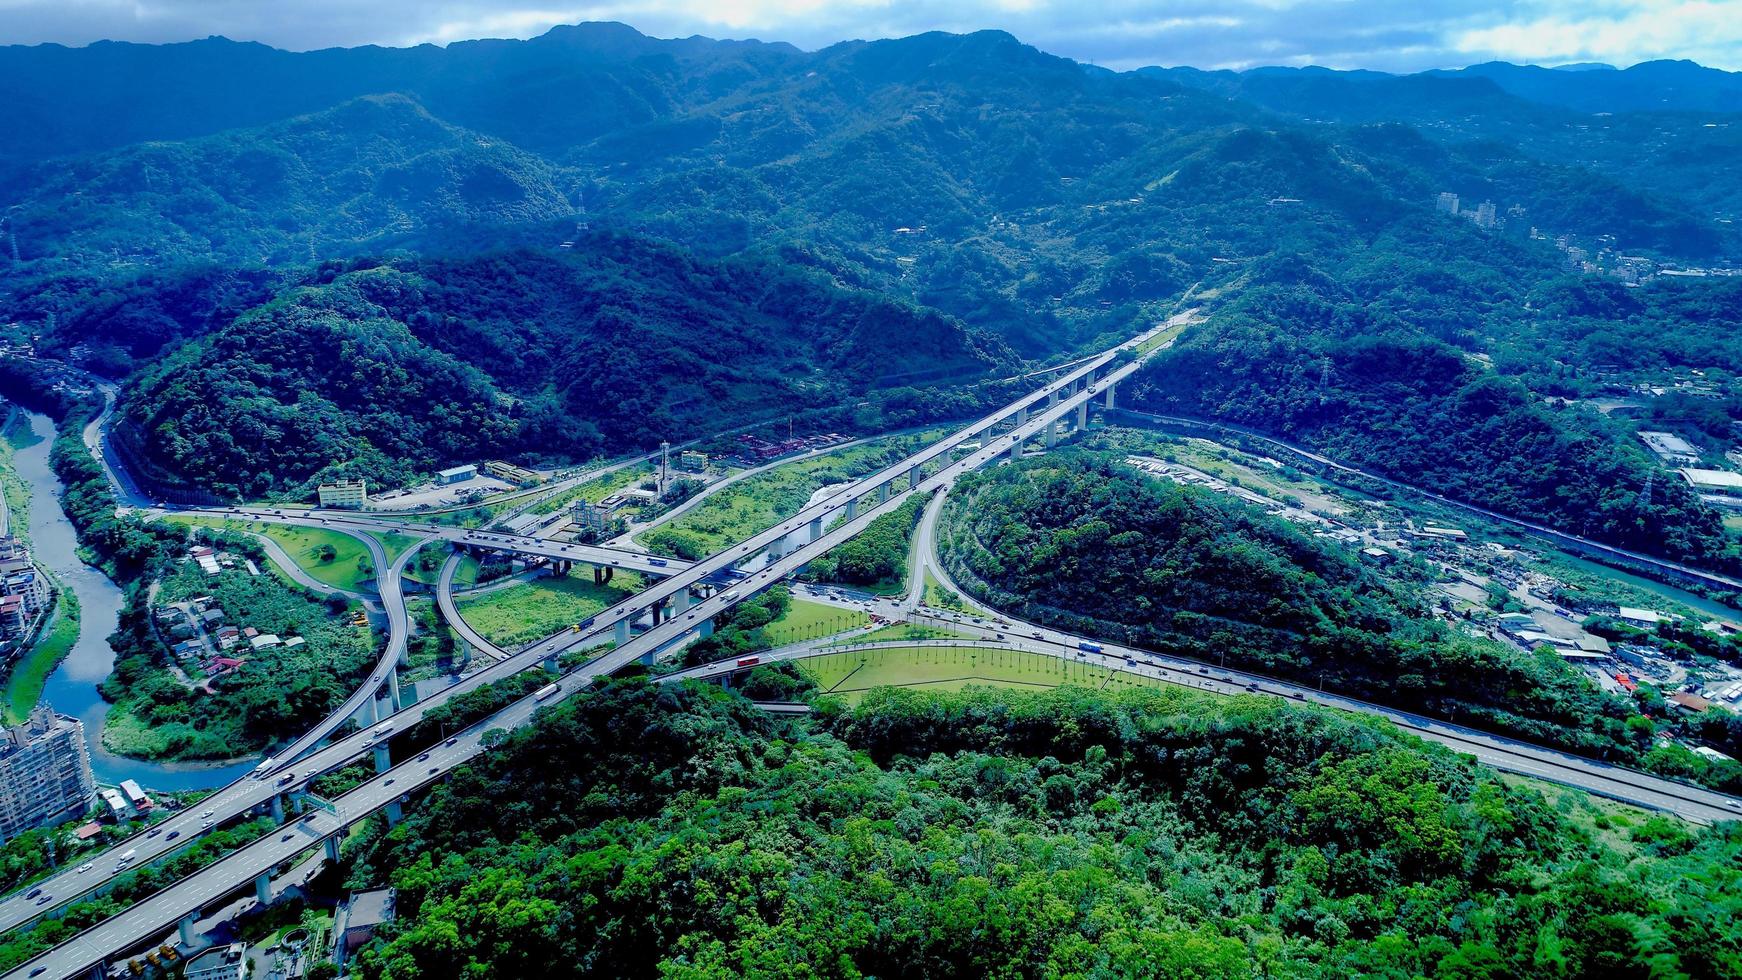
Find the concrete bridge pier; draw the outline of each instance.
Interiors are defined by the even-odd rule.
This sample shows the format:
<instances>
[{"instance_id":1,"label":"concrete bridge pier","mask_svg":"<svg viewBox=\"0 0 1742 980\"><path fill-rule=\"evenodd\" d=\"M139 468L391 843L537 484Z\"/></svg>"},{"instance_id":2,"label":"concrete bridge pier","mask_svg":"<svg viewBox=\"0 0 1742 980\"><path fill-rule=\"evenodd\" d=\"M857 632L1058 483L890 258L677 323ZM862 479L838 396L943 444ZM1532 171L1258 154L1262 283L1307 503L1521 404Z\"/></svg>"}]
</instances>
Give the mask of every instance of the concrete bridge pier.
<instances>
[{"instance_id":1,"label":"concrete bridge pier","mask_svg":"<svg viewBox=\"0 0 1742 980\"><path fill-rule=\"evenodd\" d=\"M845 510L846 519L849 521L856 519L858 510L858 498L856 497L847 503Z\"/></svg>"},{"instance_id":2,"label":"concrete bridge pier","mask_svg":"<svg viewBox=\"0 0 1742 980\"><path fill-rule=\"evenodd\" d=\"M891 495L891 484L887 482L881 484L878 490L879 500L879 504L886 503L889 499Z\"/></svg>"},{"instance_id":3,"label":"concrete bridge pier","mask_svg":"<svg viewBox=\"0 0 1742 980\"><path fill-rule=\"evenodd\" d=\"M619 646L627 644L630 639L630 619L626 617L617 621L614 628L614 641Z\"/></svg>"},{"instance_id":4,"label":"concrete bridge pier","mask_svg":"<svg viewBox=\"0 0 1742 980\"><path fill-rule=\"evenodd\" d=\"M1089 401L1085 401L1079 404L1077 412L1076 427L1079 432L1086 431L1089 415Z\"/></svg>"},{"instance_id":5,"label":"concrete bridge pier","mask_svg":"<svg viewBox=\"0 0 1742 980\"><path fill-rule=\"evenodd\" d=\"M181 945L191 950L196 947L196 937L193 932L193 928L200 916L197 910L184 915L178 922L178 933Z\"/></svg>"},{"instance_id":6,"label":"concrete bridge pier","mask_svg":"<svg viewBox=\"0 0 1742 980\"><path fill-rule=\"evenodd\" d=\"M657 649L649 649L637 659L637 663L643 666L652 667L657 663Z\"/></svg>"},{"instance_id":7,"label":"concrete bridge pier","mask_svg":"<svg viewBox=\"0 0 1742 980\"><path fill-rule=\"evenodd\" d=\"M283 824L286 819L286 809L283 797L275 794L271 801L271 814L275 823Z\"/></svg>"},{"instance_id":8,"label":"concrete bridge pier","mask_svg":"<svg viewBox=\"0 0 1742 980\"><path fill-rule=\"evenodd\" d=\"M268 906L271 901L271 886L272 878L270 872L265 872L255 878L255 897L260 906Z\"/></svg>"},{"instance_id":9,"label":"concrete bridge pier","mask_svg":"<svg viewBox=\"0 0 1742 980\"><path fill-rule=\"evenodd\" d=\"M1019 440L1012 444L1008 454L1010 462L1015 463L1020 459L1023 449L1023 442Z\"/></svg>"},{"instance_id":10,"label":"concrete bridge pier","mask_svg":"<svg viewBox=\"0 0 1742 980\"><path fill-rule=\"evenodd\" d=\"M809 542L814 542L820 539L823 534L823 521L821 517L813 519L808 525L809 537Z\"/></svg>"},{"instance_id":11,"label":"concrete bridge pier","mask_svg":"<svg viewBox=\"0 0 1742 980\"><path fill-rule=\"evenodd\" d=\"M541 663L542 668L548 672L554 674L560 674L559 656L555 653L550 653Z\"/></svg>"},{"instance_id":12,"label":"concrete bridge pier","mask_svg":"<svg viewBox=\"0 0 1742 980\"><path fill-rule=\"evenodd\" d=\"M701 621L698 625L696 631L698 636L704 638L712 635L715 629L713 619L708 618Z\"/></svg>"},{"instance_id":13,"label":"concrete bridge pier","mask_svg":"<svg viewBox=\"0 0 1742 980\"><path fill-rule=\"evenodd\" d=\"M387 822L389 827L395 826L403 820L403 810L402 805L397 799L388 803L384 809Z\"/></svg>"},{"instance_id":14,"label":"concrete bridge pier","mask_svg":"<svg viewBox=\"0 0 1742 980\"><path fill-rule=\"evenodd\" d=\"M402 710L403 703L397 668L389 670L387 677L383 685L387 692L394 711Z\"/></svg>"},{"instance_id":15,"label":"concrete bridge pier","mask_svg":"<svg viewBox=\"0 0 1742 980\"><path fill-rule=\"evenodd\" d=\"M1116 386L1109 384L1105 392L1104 401L1105 408L1111 411L1115 406L1115 394Z\"/></svg>"},{"instance_id":16,"label":"concrete bridge pier","mask_svg":"<svg viewBox=\"0 0 1742 980\"><path fill-rule=\"evenodd\" d=\"M377 774L386 772L392 766L389 746L384 742L373 746L373 760Z\"/></svg>"},{"instance_id":17,"label":"concrete bridge pier","mask_svg":"<svg viewBox=\"0 0 1742 980\"><path fill-rule=\"evenodd\" d=\"M1029 415L1029 409L1026 404L1017 410L1015 417L1015 427L1021 427L1027 423Z\"/></svg>"},{"instance_id":18,"label":"concrete bridge pier","mask_svg":"<svg viewBox=\"0 0 1742 980\"><path fill-rule=\"evenodd\" d=\"M366 698L358 713L361 720L361 727L370 727L376 724L379 717L376 706L376 695L372 692L370 697Z\"/></svg>"},{"instance_id":19,"label":"concrete bridge pier","mask_svg":"<svg viewBox=\"0 0 1742 980\"><path fill-rule=\"evenodd\" d=\"M921 472L919 466L912 466L909 471L909 483L910 489L917 487L921 479Z\"/></svg>"},{"instance_id":20,"label":"concrete bridge pier","mask_svg":"<svg viewBox=\"0 0 1742 980\"><path fill-rule=\"evenodd\" d=\"M1058 439L1058 423L1056 420L1047 424L1045 430L1045 445L1048 450L1052 449L1056 447Z\"/></svg>"},{"instance_id":21,"label":"concrete bridge pier","mask_svg":"<svg viewBox=\"0 0 1742 980\"><path fill-rule=\"evenodd\" d=\"M330 863L337 864L340 860L340 839L339 834L335 834L326 838L323 842L326 860Z\"/></svg>"},{"instance_id":22,"label":"concrete bridge pier","mask_svg":"<svg viewBox=\"0 0 1742 980\"><path fill-rule=\"evenodd\" d=\"M1058 403L1060 397L1059 393L1059 389L1054 389L1048 393L1047 405L1049 409Z\"/></svg>"}]
</instances>

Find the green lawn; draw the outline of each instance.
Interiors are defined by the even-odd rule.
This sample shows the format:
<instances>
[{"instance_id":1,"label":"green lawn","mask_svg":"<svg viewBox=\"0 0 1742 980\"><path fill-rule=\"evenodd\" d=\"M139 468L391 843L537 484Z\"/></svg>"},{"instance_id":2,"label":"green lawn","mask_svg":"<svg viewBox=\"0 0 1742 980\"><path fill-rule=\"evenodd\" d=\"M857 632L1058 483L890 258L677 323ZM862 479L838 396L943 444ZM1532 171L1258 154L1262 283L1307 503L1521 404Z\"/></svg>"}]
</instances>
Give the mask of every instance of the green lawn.
<instances>
[{"instance_id":1,"label":"green lawn","mask_svg":"<svg viewBox=\"0 0 1742 980\"><path fill-rule=\"evenodd\" d=\"M1151 353L1170 341L1175 339L1192 323L1188 322L1183 322L1172 327L1159 331L1149 339L1145 341L1137 347L1137 353L1141 356Z\"/></svg>"},{"instance_id":2,"label":"green lawn","mask_svg":"<svg viewBox=\"0 0 1742 980\"><path fill-rule=\"evenodd\" d=\"M805 639L815 638L833 633L865 626L869 623L868 615L859 611L794 597L790 602L789 608L783 616L763 628L764 635L772 646L779 646Z\"/></svg>"},{"instance_id":3,"label":"green lawn","mask_svg":"<svg viewBox=\"0 0 1742 980\"><path fill-rule=\"evenodd\" d=\"M4 711L6 724L17 724L23 722L40 699L47 678L78 640L80 616L77 598L72 593L63 591L50 624L38 640L13 666L5 681L4 692Z\"/></svg>"},{"instance_id":4,"label":"green lawn","mask_svg":"<svg viewBox=\"0 0 1742 980\"><path fill-rule=\"evenodd\" d=\"M390 563L395 560L419 540L417 536L397 533L384 533L368 532L370 536L380 543Z\"/></svg>"},{"instance_id":5,"label":"green lawn","mask_svg":"<svg viewBox=\"0 0 1742 980\"><path fill-rule=\"evenodd\" d=\"M799 667L814 679L823 691L853 702L872 688L886 686L920 687L932 690L955 690L972 685L1026 688L1052 688L1066 683L1097 687L1120 686L1161 686L1163 681L1035 653L967 647L909 647L878 650L850 651L799 660Z\"/></svg>"},{"instance_id":6,"label":"green lawn","mask_svg":"<svg viewBox=\"0 0 1742 980\"><path fill-rule=\"evenodd\" d=\"M459 611L468 624L494 643L506 647L514 647L540 639L588 618L641 589L641 582L636 574L618 571L611 583L602 586L593 584L590 574L559 578L544 578L457 600Z\"/></svg>"}]
</instances>

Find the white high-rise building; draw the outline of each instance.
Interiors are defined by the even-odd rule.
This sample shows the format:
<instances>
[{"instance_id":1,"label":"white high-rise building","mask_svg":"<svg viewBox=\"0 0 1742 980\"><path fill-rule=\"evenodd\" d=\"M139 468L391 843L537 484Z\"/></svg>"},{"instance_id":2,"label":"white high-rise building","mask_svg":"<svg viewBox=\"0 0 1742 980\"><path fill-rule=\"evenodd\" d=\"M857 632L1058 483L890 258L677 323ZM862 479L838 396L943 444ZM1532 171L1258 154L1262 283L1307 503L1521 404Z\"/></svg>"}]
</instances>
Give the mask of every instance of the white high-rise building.
<instances>
[{"instance_id":1,"label":"white high-rise building","mask_svg":"<svg viewBox=\"0 0 1742 980\"><path fill-rule=\"evenodd\" d=\"M1438 196L1437 209L1442 212L1454 215L1459 214L1459 199L1457 194L1449 192L1441 192Z\"/></svg>"},{"instance_id":2,"label":"white high-rise building","mask_svg":"<svg viewBox=\"0 0 1742 980\"><path fill-rule=\"evenodd\" d=\"M95 786L82 723L75 718L57 715L45 705L39 705L25 723L6 728L0 742L0 840L8 840L23 832L80 816L88 809L95 795Z\"/></svg>"}]
</instances>

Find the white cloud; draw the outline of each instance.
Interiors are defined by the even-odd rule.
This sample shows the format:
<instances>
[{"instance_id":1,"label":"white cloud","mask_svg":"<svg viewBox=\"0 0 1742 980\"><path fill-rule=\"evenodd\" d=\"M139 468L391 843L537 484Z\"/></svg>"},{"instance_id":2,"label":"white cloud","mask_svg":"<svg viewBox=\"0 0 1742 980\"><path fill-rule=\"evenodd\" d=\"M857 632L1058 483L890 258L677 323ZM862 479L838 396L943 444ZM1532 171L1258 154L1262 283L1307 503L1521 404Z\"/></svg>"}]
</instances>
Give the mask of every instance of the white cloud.
<instances>
[{"instance_id":1,"label":"white cloud","mask_svg":"<svg viewBox=\"0 0 1742 980\"><path fill-rule=\"evenodd\" d=\"M487 37L531 37L559 24L596 20L619 20L656 37L703 35L789 41L809 50L847 39L899 36L930 30L1003 29L1046 51L1115 68L1186 64L1210 68L1309 63L1400 71L1456 66L1493 58L1530 62L1601 60L1624 65L1651 58L1682 57L1723 68L1742 69L1742 0L536 0L524 4L509 0L0 0L0 41L84 43L101 38L163 42L218 34L296 49L371 43L399 45Z\"/></svg>"},{"instance_id":2,"label":"white cloud","mask_svg":"<svg viewBox=\"0 0 1742 980\"><path fill-rule=\"evenodd\" d=\"M1570 10L1552 9L1566 5L1539 5L1547 9L1528 18L1455 33L1448 37L1448 46L1455 51L1510 60L1546 62L1590 60L1624 64L1659 58L1689 58L1700 61L1734 64L1742 37L1742 0L1614 0L1604 3L1576 5Z\"/></svg>"}]
</instances>

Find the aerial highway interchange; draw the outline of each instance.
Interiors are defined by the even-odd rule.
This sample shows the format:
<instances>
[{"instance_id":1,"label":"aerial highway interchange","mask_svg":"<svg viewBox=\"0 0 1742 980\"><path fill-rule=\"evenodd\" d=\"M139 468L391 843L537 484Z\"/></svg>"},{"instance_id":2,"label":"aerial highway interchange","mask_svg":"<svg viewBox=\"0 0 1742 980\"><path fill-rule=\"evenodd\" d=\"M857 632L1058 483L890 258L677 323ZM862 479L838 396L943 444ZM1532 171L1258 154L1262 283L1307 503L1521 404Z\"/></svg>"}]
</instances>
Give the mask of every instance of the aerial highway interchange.
<instances>
[{"instance_id":1,"label":"aerial highway interchange","mask_svg":"<svg viewBox=\"0 0 1742 980\"><path fill-rule=\"evenodd\" d=\"M387 641L368 680L337 710L242 779L97 857L85 871L69 870L37 884L51 900L39 904L17 893L0 902L0 929L26 925L102 888L118 874L169 855L211 826L269 811L282 822L278 829L131 906L5 975L3 979L88 976L132 950L154 944L179 923L185 927L225 897L252 887L264 894L276 869L319 847L334 859L345 828L380 811L397 820L402 802L485 750L484 732L528 725L537 711L710 629L713 620L736 604L784 580L918 494L932 499L915 535L923 567L911 570L917 584L926 570L949 582L936 558L935 523L945 494L961 474L1017 455L1030 438L1052 440L1058 424L1086 417L1087 407L1136 370L1142 358L1119 356L1147 340L1152 332L1058 370L1051 382L896 463L837 488L774 526L693 564L618 548L558 542L541 537L342 512L267 508L192 508L184 514L325 528L354 536L368 546L387 623ZM1382 717L1426 739L1441 742L1499 769L1533 775L1704 823L1736 816L1742 804L1721 794L1293 684L1111 644L1081 645L1082 638L985 609L951 612L921 607L922 588L897 598L858 600L891 619L931 618L986 645L1084 661L1214 693L1272 695ZM643 573L652 584L577 629L565 629L518 650L500 649L466 624L453 603L458 549L476 549ZM396 684L409 632L402 573L415 554L439 542L457 550L444 563L435 593L444 619L493 662L421 701L405 704ZM559 671L565 654L611 643L610 650L561 673L561 679L409 758L393 758L392 739L456 696L535 667ZM309 800L306 788L312 779L373 755L378 772L351 791L329 801ZM729 679L741 666L724 662L664 676L663 680ZM415 543L390 561L371 531L411 535ZM818 654L815 644L799 644L761 654L764 663ZM126 501L141 502L122 474L109 470ZM808 531L807 542L780 554L790 535ZM745 573L738 569L765 552L769 561ZM100 431L85 438L102 459ZM352 718L361 721L356 732L339 734ZM952 453L977 440L979 446L954 459Z\"/></svg>"}]
</instances>

